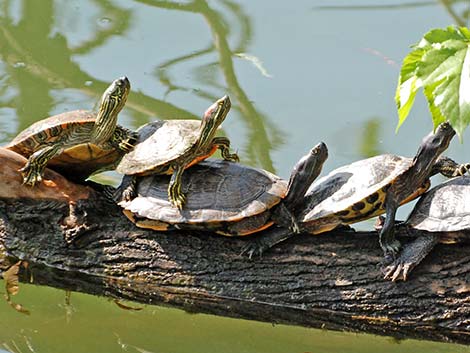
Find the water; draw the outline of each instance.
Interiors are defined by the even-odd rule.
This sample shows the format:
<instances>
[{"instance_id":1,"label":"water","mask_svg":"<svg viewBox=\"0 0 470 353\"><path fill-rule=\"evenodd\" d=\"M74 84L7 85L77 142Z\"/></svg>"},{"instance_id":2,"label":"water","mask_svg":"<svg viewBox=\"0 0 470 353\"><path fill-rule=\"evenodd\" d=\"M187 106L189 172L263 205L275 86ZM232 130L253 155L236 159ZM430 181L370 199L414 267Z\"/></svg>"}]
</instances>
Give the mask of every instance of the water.
<instances>
[{"instance_id":1,"label":"water","mask_svg":"<svg viewBox=\"0 0 470 353\"><path fill-rule=\"evenodd\" d=\"M374 352L395 353L412 351L416 353L459 352L469 352L465 346L413 340L400 341L389 338L361 334L343 333L225 318L199 314L191 314L178 310L125 302L119 304L138 310L121 309L114 301L73 292L68 300L65 291L30 285L22 285L20 294L14 299L31 312L29 316L16 312L4 302L0 302L1 323L0 340L0 348L10 352L119 352L144 353L148 352L197 353L217 352L232 353L288 353L318 352L333 353L337 352L362 353Z\"/></svg>"},{"instance_id":2,"label":"water","mask_svg":"<svg viewBox=\"0 0 470 353\"><path fill-rule=\"evenodd\" d=\"M433 127L423 98L418 99L409 119L395 135L397 119L393 97L401 61L413 43L431 28L465 23L465 1L298 0L294 3L285 1L197 1L190 2L110 0L3 0L0 5L0 142L5 143L31 123L44 117L73 109L92 109L111 80L126 74L132 83L132 93L119 121L123 126L135 128L156 118L197 118L218 97L229 93L233 103L232 111L223 126L223 133L230 138L243 163L264 168L287 178L296 160L318 141L326 142L331 152L324 171L379 153L389 152L413 156L422 137ZM20 295L22 303L32 312L30 316L23 315L0 303L0 347L11 352L46 351L95 351L97 347L108 347L102 351L199 352L305 352L406 351L447 352L468 351L463 347L426 342L408 341L398 343L391 339L281 326L201 315L190 315L177 310L148 306L140 311L124 310L104 299L73 293L70 306L64 306L64 291L24 284ZM455 139L447 154L460 161L466 160L465 146ZM117 184L119 176L113 172L100 179ZM403 218L410 209L404 207L398 215ZM370 228L371 224L366 222L358 228Z\"/></svg>"}]
</instances>

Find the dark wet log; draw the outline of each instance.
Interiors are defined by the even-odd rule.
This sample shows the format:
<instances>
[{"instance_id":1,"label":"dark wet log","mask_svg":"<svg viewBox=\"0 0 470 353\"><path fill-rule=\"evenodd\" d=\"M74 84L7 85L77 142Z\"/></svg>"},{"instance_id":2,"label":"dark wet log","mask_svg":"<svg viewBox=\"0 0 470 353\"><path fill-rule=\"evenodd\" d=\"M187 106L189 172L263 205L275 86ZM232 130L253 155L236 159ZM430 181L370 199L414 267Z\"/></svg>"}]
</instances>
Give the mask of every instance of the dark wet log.
<instances>
[{"instance_id":1,"label":"dark wet log","mask_svg":"<svg viewBox=\"0 0 470 353\"><path fill-rule=\"evenodd\" d=\"M470 245L439 246L412 274L408 282L392 283L382 280L380 270L381 253L375 234L331 234L320 236L299 236L273 249L261 259L249 260L239 255L246 240L204 234L174 233L166 234L137 229L124 217L116 206L98 200L88 212L88 222L95 224L91 231L83 235L76 246L66 246L63 240L61 224L69 209L67 204L51 206L50 202L3 200L0 204L0 242L9 256L29 261L35 283L154 304L166 304L194 312L203 312L250 319L331 329L359 331L405 337L470 343ZM11 261L0 256L0 262L4 269Z\"/></svg>"}]
</instances>

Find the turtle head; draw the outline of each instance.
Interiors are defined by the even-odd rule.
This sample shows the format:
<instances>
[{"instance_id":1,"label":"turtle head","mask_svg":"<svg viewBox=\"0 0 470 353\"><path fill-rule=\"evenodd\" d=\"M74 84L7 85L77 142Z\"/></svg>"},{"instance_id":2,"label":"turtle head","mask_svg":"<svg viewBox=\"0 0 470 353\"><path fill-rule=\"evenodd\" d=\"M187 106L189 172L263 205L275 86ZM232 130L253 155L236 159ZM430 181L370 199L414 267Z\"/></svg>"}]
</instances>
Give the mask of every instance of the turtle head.
<instances>
[{"instance_id":1,"label":"turtle head","mask_svg":"<svg viewBox=\"0 0 470 353\"><path fill-rule=\"evenodd\" d=\"M415 161L418 162L422 160L424 164L430 164L438 158L440 154L446 150L455 134L454 130L448 122L444 122L439 125L434 132L432 132L424 138L415 157Z\"/></svg>"},{"instance_id":2,"label":"turtle head","mask_svg":"<svg viewBox=\"0 0 470 353\"><path fill-rule=\"evenodd\" d=\"M298 206L302 206L303 197L312 183L318 176L321 172L324 163L328 157L328 149L325 143L321 142L315 146L304 156L298 161L294 167L289 180L287 194L284 200L284 203L288 209L295 210Z\"/></svg>"},{"instance_id":3,"label":"turtle head","mask_svg":"<svg viewBox=\"0 0 470 353\"><path fill-rule=\"evenodd\" d=\"M200 131L199 146L206 146L210 144L214 135L215 135L216 131L220 125L225 119L231 107L231 101L227 95L219 99L208 108L205 112L202 118Z\"/></svg>"},{"instance_id":4,"label":"turtle head","mask_svg":"<svg viewBox=\"0 0 470 353\"><path fill-rule=\"evenodd\" d=\"M448 147L452 138L454 137L455 131L447 121L439 125L434 132L432 132L424 138L413 160L413 164L410 171L411 175L413 175L413 182L410 180L406 180L410 187L415 187L411 184L421 185L427 178L433 174L434 166L441 153L445 151Z\"/></svg>"},{"instance_id":5,"label":"turtle head","mask_svg":"<svg viewBox=\"0 0 470 353\"><path fill-rule=\"evenodd\" d=\"M108 141L111 137L116 127L118 114L124 106L127 100L128 95L130 91L130 83L127 77L123 76L113 81L109 87L105 91L102 95L92 137L96 142L101 143Z\"/></svg>"},{"instance_id":6,"label":"turtle head","mask_svg":"<svg viewBox=\"0 0 470 353\"><path fill-rule=\"evenodd\" d=\"M438 154L440 154L445 151L448 147L452 139L455 135L455 131L448 122L441 123L436 129L435 132L428 135L423 142L423 144L428 144L430 149L434 151Z\"/></svg>"}]
</instances>

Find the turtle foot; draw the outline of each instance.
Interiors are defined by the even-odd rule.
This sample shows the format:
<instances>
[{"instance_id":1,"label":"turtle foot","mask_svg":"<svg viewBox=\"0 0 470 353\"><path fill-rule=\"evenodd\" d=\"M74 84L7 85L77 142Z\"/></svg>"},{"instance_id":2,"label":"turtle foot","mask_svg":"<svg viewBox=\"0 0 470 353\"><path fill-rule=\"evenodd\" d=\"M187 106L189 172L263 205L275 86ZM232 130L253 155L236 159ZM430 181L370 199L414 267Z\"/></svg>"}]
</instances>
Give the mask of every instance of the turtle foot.
<instances>
[{"instance_id":1,"label":"turtle foot","mask_svg":"<svg viewBox=\"0 0 470 353\"><path fill-rule=\"evenodd\" d=\"M466 163L464 164L460 164L456 169L453 175L454 176L463 176L470 171L470 163Z\"/></svg>"},{"instance_id":2,"label":"turtle foot","mask_svg":"<svg viewBox=\"0 0 470 353\"><path fill-rule=\"evenodd\" d=\"M393 281L401 280L406 281L410 272L427 256L437 242L438 242L439 236L435 234L426 234L419 237L414 241L405 245L400 255L384 268L384 279L389 279Z\"/></svg>"},{"instance_id":3,"label":"turtle foot","mask_svg":"<svg viewBox=\"0 0 470 353\"><path fill-rule=\"evenodd\" d=\"M240 160L239 156L237 155L239 154L234 153L233 154L229 154L226 159L226 160L234 162L237 162L237 164Z\"/></svg>"},{"instance_id":4,"label":"turtle foot","mask_svg":"<svg viewBox=\"0 0 470 353\"><path fill-rule=\"evenodd\" d=\"M129 188L125 188L121 193L119 189L117 189L115 194L113 198L116 200L120 201L129 202L133 200L137 195L134 187L127 187Z\"/></svg>"},{"instance_id":5,"label":"turtle foot","mask_svg":"<svg viewBox=\"0 0 470 353\"><path fill-rule=\"evenodd\" d=\"M23 177L23 184L31 186L33 186L38 183L42 182L42 177L40 171L29 163L27 163L24 167L19 170L21 173Z\"/></svg>"},{"instance_id":6,"label":"turtle foot","mask_svg":"<svg viewBox=\"0 0 470 353\"><path fill-rule=\"evenodd\" d=\"M291 225L290 229L293 233L298 234L301 232L300 228L298 224L295 220L293 220Z\"/></svg>"},{"instance_id":7,"label":"turtle foot","mask_svg":"<svg viewBox=\"0 0 470 353\"><path fill-rule=\"evenodd\" d=\"M250 259L252 259L256 256L260 258L261 258L264 252L270 248L270 246L269 246L258 239L254 240L251 240L246 244L243 246L240 254L242 256L246 256Z\"/></svg>"},{"instance_id":8,"label":"turtle foot","mask_svg":"<svg viewBox=\"0 0 470 353\"><path fill-rule=\"evenodd\" d=\"M222 149L222 156L224 160L234 162L239 162L240 160L240 159L237 153L229 153L228 147L227 149Z\"/></svg>"},{"instance_id":9,"label":"turtle foot","mask_svg":"<svg viewBox=\"0 0 470 353\"><path fill-rule=\"evenodd\" d=\"M384 279L388 279L394 282L401 279L406 282L408 276L410 272L416 265L412 261L408 261L400 256L399 258L398 258L389 265L384 268L383 271L384 275Z\"/></svg>"},{"instance_id":10,"label":"turtle foot","mask_svg":"<svg viewBox=\"0 0 470 353\"><path fill-rule=\"evenodd\" d=\"M134 148L136 139L130 138L129 139L123 140L119 143L119 149L127 153L128 152L130 152Z\"/></svg>"}]
</instances>

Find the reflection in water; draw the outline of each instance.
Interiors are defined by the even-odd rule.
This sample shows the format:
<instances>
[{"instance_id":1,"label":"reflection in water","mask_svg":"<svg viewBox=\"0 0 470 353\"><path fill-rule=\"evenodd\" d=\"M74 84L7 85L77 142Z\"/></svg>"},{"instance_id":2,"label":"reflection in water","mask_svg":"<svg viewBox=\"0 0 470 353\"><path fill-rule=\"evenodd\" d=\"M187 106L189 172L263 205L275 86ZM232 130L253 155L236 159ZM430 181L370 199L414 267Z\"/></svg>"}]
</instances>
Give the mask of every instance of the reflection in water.
<instances>
[{"instance_id":1,"label":"reflection in water","mask_svg":"<svg viewBox=\"0 0 470 353\"><path fill-rule=\"evenodd\" d=\"M211 30L213 38L213 44L202 50L168 61L161 66L158 75L160 79L168 88L167 93L173 90L180 89L189 90L172 84L170 79L163 71L171 66L186 60L191 60L197 57L216 51L219 57L219 65L228 88L230 96L236 99L243 119L248 126L248 145L245 149L249 159L248 163L252 165L260 165L264 168L272 171L274 169L270 153L273 147L282 144L282 135L273 124L268 121L267 117L258 111L241 86L234 70L233 57L245 52L245 45L250 42L250 37L252 32L249 17L242 12L242 6L227 0L223 2L227 9L235 15L242 30L242 35L236 50L232 50L228 43L228 37L230 33L230 27L226 22L222 13L215 10L204 0L197 0L187 3L154 0L135 0L141 3L160 8L195 13L203 16ZM205 98L214 99L210 94L203 92L197 92L197 94ZM210 84L215 85L215 79ZM213 73L214 70L207 70Z\"/></svg>"},{"instance_id":2,"label":"reflection in water","mask_svg":"<svg viewBox=\"0 0 470 353\"><path fill-rule=\"evenodd\" d=\"M94 34L94 38L75 48L69 48L66 37L56 32L52 37L54 19L61 15L54 12L53 0L29 1L22 2L22 13L19 21L15 21L9 16L12 0L3 3L0 19L0 55L10 78L7 84L16 88L16 97L13 103L16 109L17 119L19 123L18 130L22 130L33 121L48 116L54 104L50 91L57 88L74 88L97 99L110 83L98 80L85 72L72 59L72 55L88 53L102 45L117 33L125 33L128 29L129 24L130 12L111 5L109 1L100 1L101 16L113 16L120 21L112 21L110 27L105 29L97 28ZM125 106L135 114L155 115L166 118L197 119L196 115L165 102L146 95L140 92L133 92ZM94 82L91 86L83 85L87 82ZM120 26L118 30L113 23Z\"/></svg>"},{"instance_id":3,"label":"reflection in water","mask_svg":"<svg viewBox=\"0 0 470 353\"><path fill-rule=\"evenodd\" d=\"M54 31L54 22L57 16L65 16L57 13L63 8L55 6L53 0L31 1L24 1L20 21L15 21L9 16L12 0L4 2L0 22L0 42L7 44L0 47L0 55L7 64L5 69L9 77L8 85L16 88L16 97L12 103L17 112L18 130L26 128L32 121L48 116L55 103L50 90L60 87L75 88L88 95L96 97L105 89L108 83L92 77L81 69L72 59L73 55L90 53L97 48L103 46L116 34L122 35L129 31L132 14L130 10L120 8L109 1L95 1L101 18L112 18L104 28L95 25L92 29L93 37L76 47L71 48L65 36ZM229 28L222 14L210 7L206 1L198 0L185 4L166 1L141 1L155 7L195 13L203 16L211 30L213 38L210 44L203 50L169 60L158 67L157 77L162 84L168 87L166 95L175 90L187 91L211 101L216 100L212 94L175 85L167 73L169 67L214 52L219 55L219 62L208 66L221 67L227 88L218 87L215 79L209 83L219 91L228 89L230 95L238 102L237 108L241 111L241 115L248 127L248 145L244 148L249 158L248 164L260 165L266 169L273 170L273 165L270 154L273 145L278 146L282 143L282 136L273 124L267 122L267 118L257 110L239 83L234 68L233 57L246 52L245 44L250 42L252 32L250 19L242 10L241 6L230 1L221 2L239 22L241 33L233 51L228 44ZM198 116L165 102L145 95L139 92L133 92L125 106L131 110L134 120L143 121L143 115L156 115L161 118L197 119ZM218 70L206 70L207 66L202 68L214 75ZM43 13L39 22L38 13ZM91 81L92 85L83 85Z\"/></svg>"},{"instance_id":4,"label":"reflection in water","mask_svg":"<svg viewBox=\"0 0 470 353\"><path fill-rule=\"evenodd\" d=\"M4 278L5 282L5 292L4 297L7 303L15 310L20 313L28 315L31 313L22 305L13 301L12 297L17 295L19 292L19 278L18 274L20 270L21 266L26 268L28 263L19 261L13 265L7 270L2 273L2 277Z\"/></svg>"},{"instance_id":5,"label":"reflection in water","mask_svg":"<svg viewBox=\"0 0 470 353\"><path fill-rule=\"evenodd\" d=\"M372 157L378 155L382 153L381 149L379 148L380 140L381 122L379 118L371 118L366 121L359 138L360 139L359 152L360 156L364 158Z\"/></svg>"}]
</instances>

